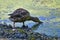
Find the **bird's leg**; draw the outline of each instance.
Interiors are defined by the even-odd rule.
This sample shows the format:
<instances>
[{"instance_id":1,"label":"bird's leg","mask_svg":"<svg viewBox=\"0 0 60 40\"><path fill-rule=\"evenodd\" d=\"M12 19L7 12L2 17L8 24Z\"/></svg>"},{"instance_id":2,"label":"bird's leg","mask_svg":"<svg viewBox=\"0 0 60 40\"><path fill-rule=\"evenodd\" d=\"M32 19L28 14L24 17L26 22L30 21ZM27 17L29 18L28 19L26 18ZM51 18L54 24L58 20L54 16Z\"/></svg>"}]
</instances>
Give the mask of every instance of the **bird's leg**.
<instances>
[{"instance_id":1,"label":"bird's leg","mask_svg":"<svg viewBox=\"0 0 60 40\"><path fill-rule=\"evenodd\" d=\"M26 27L23 21L23 26L21 27L25 28L29 28L28 27L27 25Z\"/></svg>"},{"instance_id":2,"label":"bird's leg","mask_svg":"<svg viewBox=\"0 0 60 40\"><path fill-rule=\"evenodd\" d=\"M13 24L13 28L15 28L15 21Z\"/></svg>"},{"instance_id":3,"label":"bird's leg","mask_svg":"<svg viewBox=\"0 0 60 40\"><path fill-rule=\"evenodd\" d=\"M23 24L24 26L24 21Z\"/></svg>"},{"instance_id":4,"label":"bird's leg","mask_svg":"<svg viewBox=\"0 0 60 40\"><path fill-rule=\"evenodd\" d=\"M25 27L24 22L23 23L23 27Z\"/></svg>"}]
</instances>

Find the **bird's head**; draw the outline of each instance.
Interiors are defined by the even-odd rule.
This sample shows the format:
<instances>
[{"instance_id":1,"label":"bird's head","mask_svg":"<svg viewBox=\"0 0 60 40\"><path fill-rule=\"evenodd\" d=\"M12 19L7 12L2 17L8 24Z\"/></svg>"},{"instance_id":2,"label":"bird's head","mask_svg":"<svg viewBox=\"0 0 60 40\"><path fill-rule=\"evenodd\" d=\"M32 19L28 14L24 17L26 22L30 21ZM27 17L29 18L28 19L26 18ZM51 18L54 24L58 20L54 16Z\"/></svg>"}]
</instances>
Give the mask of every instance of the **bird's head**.
<instances>
[{"instance_id":1,"label":"bird's head","mask_svg":"<svg viewBox=\"0 0 60 40\"><path fill-rule=\"evenodd\" d=\"M38 17L31 17L31 20L35 22L42 23L44 22L40 21Z\"/></svg>"}]
</instances>

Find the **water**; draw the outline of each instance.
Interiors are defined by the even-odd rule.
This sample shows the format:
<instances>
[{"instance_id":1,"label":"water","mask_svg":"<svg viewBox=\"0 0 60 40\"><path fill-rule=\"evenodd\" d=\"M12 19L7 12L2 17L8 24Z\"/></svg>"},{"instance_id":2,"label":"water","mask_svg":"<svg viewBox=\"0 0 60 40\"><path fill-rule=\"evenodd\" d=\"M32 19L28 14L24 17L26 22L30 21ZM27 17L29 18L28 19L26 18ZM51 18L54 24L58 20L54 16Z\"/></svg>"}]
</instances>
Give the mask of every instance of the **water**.
<instances>
[{"instance_id":1,"label":"water","mask_svg":"<svg viewBox=\"0 0 60 40\"><path fill-rule=\"evenodd\" d=\"M37 30L34 30L35 32L44 33L51 36L56 36L60 37L60 22L56 22L50 21L50 19L43 17L39 17L40 20L43 21L43 24L40 24L37 28ZM32 21L27 21L26 20L25 25L28 25L30 28L34 25L36 25L36 23ZM8 24L13 24L14 23L9 20L3 20ZM15 25L20 27L24 24L20 23L16 23L17 24ZM51 18L51 20L52 20L52 19ZM8 22L9 22L10 23L8 23Z\"/></svg>"}]
</instances>

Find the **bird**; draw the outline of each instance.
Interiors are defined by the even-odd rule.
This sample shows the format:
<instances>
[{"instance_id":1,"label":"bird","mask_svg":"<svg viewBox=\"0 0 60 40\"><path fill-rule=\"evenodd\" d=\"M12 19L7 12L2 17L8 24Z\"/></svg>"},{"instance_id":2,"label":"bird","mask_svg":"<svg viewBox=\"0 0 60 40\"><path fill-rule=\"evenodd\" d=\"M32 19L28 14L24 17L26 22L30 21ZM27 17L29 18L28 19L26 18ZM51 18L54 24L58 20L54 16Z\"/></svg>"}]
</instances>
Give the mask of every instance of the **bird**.
<instances>
[{"instance_id":1,"label":"bird","mask_svg":"<svg viewBox=\"0 0 60 40\"><path fill-rule=\"evenodd\" d=\"M23 26L25 26L24 23L26 21L32 20L32 21L40 23L40 24L44 22L40 21L37 17L32 17L29 12L25 9L21 8L16 9L12 14L8 14L10 15L9 19L14 22L14 26L15 28L15 23L18 22L23 22Z\"/></svg>"}]
</instances>

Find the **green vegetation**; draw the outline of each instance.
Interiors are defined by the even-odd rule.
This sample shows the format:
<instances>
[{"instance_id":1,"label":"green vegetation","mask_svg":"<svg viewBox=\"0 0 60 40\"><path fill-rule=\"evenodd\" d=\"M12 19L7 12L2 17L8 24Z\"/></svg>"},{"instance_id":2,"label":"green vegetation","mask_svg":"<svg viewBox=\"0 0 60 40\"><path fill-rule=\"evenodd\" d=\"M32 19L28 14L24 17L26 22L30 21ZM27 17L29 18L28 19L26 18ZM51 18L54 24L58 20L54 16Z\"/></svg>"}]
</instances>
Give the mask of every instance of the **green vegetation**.
<instances>
[{"instance_id":1,"label":"green vegetation","mask_svg":"<svg viewBox=\"0 0 60 40\"><path fill-rule=\"evenodd\" d=\"M25 30L21 29L18 29L16 30L22 33L25 33Z\"/></svg>"},{"instance_id":2,"label":"green vegetation","mask_svg":"<svg viewBox=\"0 0 60 40\"><path fill-rule=\"evenodd\" d=\"M51 14L49 12L51 11L48 9L52 9L55 8L53 9L57 8L59 9L60 7L59 3L60 5L60 0L28 0L30 1L26 0L16 0L18 1L14 0L8 0L10 1L6 0L0 0L0 15L1 19L6 19L10 16L7 15L11 13L18 8L24 8L28 10L32 15L40 16L44 16L47 17ZM58 9L56 9L56 10L57 10ZM58 11L59 11L60 10L58 10ZM58 16L58 15L57 14L57 16ZM3 17L2 18L2 16L3 16Z\"/></svg>"}]
</instances>

